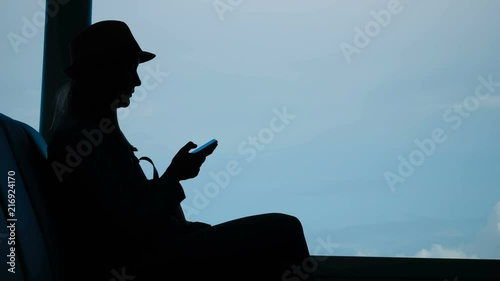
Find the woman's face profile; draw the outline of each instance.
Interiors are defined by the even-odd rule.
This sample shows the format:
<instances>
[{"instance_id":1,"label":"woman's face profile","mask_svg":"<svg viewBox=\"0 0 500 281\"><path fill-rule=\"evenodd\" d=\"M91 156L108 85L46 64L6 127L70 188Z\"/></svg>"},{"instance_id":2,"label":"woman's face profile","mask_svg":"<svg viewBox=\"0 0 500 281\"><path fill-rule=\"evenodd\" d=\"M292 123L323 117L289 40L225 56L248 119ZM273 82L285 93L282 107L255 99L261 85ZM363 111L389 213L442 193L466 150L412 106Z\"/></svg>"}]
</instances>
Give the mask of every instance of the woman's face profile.
<instances>
[{"instance_id":1,"label":"woman's face profile","mask_svg":"<svg viewBox=\"0 0 500 281\"><path fill-rule=\"evenodd\" d=\"M118 65L118 67L115 71L116 76L114 76L112 82L116 91L111 91L116 93L115 97L118 101L117 108L130 106L130 99L134 92L136 86L141 86L141 81L138 75L137 70L139 62L138 59L134 61L128 61Z\"/></svg>"},{"instance_id":2,"label":"woman's face profile","mask_svg":"<svg viewBox=\"0 0 500 281\"><path fill-rule=\"evenodd\" d=\"M100 88L100 90L104 92L106 97L103 101L108 103L110 102L118 108L126 107L130 105L130 99L134 92L136 86L141 86L141 81L138 75L137 71L139 60L135 59L136 60L128 60L110 65L100 69L95 77Z\"/></svg>"}]
</instances>

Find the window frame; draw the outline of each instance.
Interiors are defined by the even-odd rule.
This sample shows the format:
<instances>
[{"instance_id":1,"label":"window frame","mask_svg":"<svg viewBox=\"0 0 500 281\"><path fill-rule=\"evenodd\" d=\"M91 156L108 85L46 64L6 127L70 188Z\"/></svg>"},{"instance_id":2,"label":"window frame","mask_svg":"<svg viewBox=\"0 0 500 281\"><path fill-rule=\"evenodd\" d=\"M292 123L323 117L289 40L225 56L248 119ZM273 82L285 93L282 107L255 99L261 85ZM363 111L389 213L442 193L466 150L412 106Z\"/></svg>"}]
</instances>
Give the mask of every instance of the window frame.
<instances>
[{"instance_id":1,"label":"window frame","mask_svg":"<svg viewBox=\"0 0 500 281\"><path fill-rule=\"evenodd\" d=\"M327 278L336 278L353 280L360 279L382 279L409 280L414 279L437 280L484 280L500 280L500 260L474 259L411 258L405 257L365 257L343 256L312 256L311 258L316 260L318 267L316 271L318 277ZM55 15L46 17L44 48L41 107L40 114L40 133L46 138L54 112L57 90L70 81L63 73L64 66L69 65L70 59L67 49L74 33L91 24L92 10L92 0L70 1L64 0L52 1L46 0L47 9L52 8L48 5L59 4L59 11Z\"/></svg>"}]
</instances>

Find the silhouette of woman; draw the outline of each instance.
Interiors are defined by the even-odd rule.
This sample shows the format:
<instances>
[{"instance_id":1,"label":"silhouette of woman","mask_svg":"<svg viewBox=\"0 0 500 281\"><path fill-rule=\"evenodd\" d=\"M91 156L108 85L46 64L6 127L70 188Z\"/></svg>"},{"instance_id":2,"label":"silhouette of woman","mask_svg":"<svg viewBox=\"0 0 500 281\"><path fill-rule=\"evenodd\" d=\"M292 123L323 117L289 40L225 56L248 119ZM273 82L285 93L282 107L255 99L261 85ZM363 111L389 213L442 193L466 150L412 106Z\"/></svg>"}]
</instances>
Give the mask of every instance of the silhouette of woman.
<instances>
[{"instance_id":1,"label":"silhouette of woman","mask_svg":"<svg viewBox=\"0 0 500 281\"><path fill-rule=\"evenodd\" d=\"M71 66L64 71L71 79L70 89L53 125L51 136L48 140L49 161L58 183L53 199L57 212L58 231L62 237L65 274L68 280L169 280L172 275L180 275L182 281L201 277L237 280L280 280L285 278L284 273L295 265L302 265L309 255L301 223L297 218L285 214L273 213L250 216L212 226L207 223L186 221L180 203L185 197L180 181L196 177L203 162L213 150L201 155L189 152L197 146L190 141L175 155L166 171L159 178L147 179L134 152L138 150L129 143L120 129L117 116L117 108L128 106L135 87L140 86L141 82L136 71L139 64L153 59L156 55L141 50L127 25L120 21L108 20L93 24L77 35L71 43Z\"/></svg>"}]
</instances>

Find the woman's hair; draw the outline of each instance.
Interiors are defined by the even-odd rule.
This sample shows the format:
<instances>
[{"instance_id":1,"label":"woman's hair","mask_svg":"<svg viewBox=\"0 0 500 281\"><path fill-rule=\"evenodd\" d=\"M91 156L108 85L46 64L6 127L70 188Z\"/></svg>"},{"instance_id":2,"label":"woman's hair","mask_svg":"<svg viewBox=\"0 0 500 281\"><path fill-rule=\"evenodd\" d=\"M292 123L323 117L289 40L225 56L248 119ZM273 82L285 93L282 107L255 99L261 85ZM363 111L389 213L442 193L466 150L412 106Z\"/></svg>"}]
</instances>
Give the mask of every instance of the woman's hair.
<instances>
[{"instance_id":1,"label":"woman's hair","mask_svg":"<svg viewBox=\"0 0 500 281\"><path fill-rule=\"evenodd\" d=\"M71 80L61 87L57 94L55 111L51 125L49 129L49 140L58 130L78 124L82 122L95 121L103 117L103 114L108 114L112 111L116 110L118 90L126 80L123 80L129 75L130 69L129 65L133 65L137 62L131 59L123 59L125 60L112 64L101 66L82 76Z\"/></svg>"},{"instance_id":2,"label":"woman's hair","mask_svg":"<svg viewBox=\"0 0 500 281\"><path fill-rule=\"evenodd\" d=\"M83 121L89 121L95 118L100 118L103 110L111 110L111 102L108 102L108 98L105 96L107 91L103 91L103 81L93 79L71 80L62 86L56 95L55 110L50 128L49 129L49 139L59 130L69 126L71 126Z\"/></svg>"},{"instance_id":3,"label":"woman's hair","mask_svg":"<svg viewBox=\"0 0 500 281\"><path fill-rule=\"evenodd\" d=\"M65 84L58 90L56 94L55 109L50 127L49 128L49 135L48 139L51 139L55 133L61 126L64 122L68 120L68 114L69 108L68 104L69 94L71 90L71 81Z\"/></svg>"}]
</instances>

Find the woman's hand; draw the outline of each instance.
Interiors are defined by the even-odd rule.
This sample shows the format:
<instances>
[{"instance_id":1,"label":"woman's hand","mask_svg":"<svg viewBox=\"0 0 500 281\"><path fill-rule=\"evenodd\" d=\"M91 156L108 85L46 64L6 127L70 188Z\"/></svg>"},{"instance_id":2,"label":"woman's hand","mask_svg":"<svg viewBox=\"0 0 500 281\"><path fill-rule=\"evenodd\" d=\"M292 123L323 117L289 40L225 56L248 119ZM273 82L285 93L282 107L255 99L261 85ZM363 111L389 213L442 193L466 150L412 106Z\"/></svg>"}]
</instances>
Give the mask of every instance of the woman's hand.
<instances>
[{"instance_id":1,"label":"woman's hand","mask_svg":"<svg viewBox=\"0 0 500 281\"><path fill-rule=\"evenodd\" d=\"M185 146L181 148L178 152L173 158L171 163L167 169L162 177L167 177L172 180L180 181L196 177L200 170L201 165L205 160L207 156L188 152L192 149L197 147L197 145L190 141Z\"/></svg>"},{"instance_id":2,"label":"woman's hand","mask_svg":"<svg viewBox=\"0 0 500 281\"><path fill-rule=\"evenodd\" d=\"M192 222L188 221L186 224L186 229L188 233L190 233L205 229L211 227L211 225L206 223L200 222Z\"/></svg>"}]
</instances>

